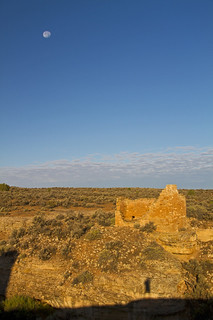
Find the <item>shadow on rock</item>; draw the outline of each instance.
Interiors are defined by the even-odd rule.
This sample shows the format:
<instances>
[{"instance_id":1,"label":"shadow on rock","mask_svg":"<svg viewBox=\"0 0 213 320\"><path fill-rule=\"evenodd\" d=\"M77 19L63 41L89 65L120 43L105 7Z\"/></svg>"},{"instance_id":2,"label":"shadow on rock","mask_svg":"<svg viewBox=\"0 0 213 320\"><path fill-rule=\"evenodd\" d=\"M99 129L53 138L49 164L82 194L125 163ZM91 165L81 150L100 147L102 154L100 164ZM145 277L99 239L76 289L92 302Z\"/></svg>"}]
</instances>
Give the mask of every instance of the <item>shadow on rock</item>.
<instances>
[{"instance_id":1,"label":"shadow on rock","mask_svg":"<svg viewBox=\"0 0 213 320\"><path fill-rule=\"evenodd\" d=\"M0 297L3 298L5 297L7 288L9 281L12 268L18 256L18 252L14 250L13 251L9 251L1 253L0 258Z\"/></svg>"}]
</instances>

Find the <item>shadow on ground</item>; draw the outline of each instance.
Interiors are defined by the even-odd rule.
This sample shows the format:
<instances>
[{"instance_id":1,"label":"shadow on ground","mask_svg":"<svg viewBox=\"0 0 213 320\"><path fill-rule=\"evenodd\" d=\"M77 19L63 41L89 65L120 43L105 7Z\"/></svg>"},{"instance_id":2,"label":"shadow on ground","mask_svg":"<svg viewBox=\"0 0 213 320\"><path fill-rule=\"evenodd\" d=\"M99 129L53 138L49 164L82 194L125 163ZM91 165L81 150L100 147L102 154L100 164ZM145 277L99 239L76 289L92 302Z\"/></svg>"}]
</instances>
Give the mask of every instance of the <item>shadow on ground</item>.
<instances>
[{"instance_id":1,"label":"shadow on ground","mask_svg":"<svg viewBox=\"0 0 213 320\"><path fill-rule=\"evenodd\" d=\"M69 320L73 319L90 320L165 320L213 320L213 299L207 300L175 299L147 299L133 301L125 305L101 306L84 307L80 308L55 309L50 315L42 315L33 310L28 311L18 310L0 313L0 320L9 320L11 319L16 320L39 320L43 319L50 320Z\"/></svg>"}]
</instances>

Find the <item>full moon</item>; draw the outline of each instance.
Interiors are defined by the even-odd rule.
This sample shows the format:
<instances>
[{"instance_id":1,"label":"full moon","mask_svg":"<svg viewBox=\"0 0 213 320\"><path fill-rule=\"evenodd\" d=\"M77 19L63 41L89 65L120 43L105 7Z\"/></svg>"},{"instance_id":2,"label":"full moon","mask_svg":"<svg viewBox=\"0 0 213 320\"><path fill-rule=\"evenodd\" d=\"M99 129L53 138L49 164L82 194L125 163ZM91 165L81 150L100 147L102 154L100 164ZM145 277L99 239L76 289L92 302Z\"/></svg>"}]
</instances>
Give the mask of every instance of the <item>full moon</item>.
<instances>
[{"instance_id":1,"label":"full moon","mask_svg":"<svg viewBox=\"0 0 213 320\"><path fill-rule=\"evenodd\" d=\"M45 38L49 38L51 36L51 32L49 31L44 31L43 34L44 39Z\"/></svg>"}]
</instances>

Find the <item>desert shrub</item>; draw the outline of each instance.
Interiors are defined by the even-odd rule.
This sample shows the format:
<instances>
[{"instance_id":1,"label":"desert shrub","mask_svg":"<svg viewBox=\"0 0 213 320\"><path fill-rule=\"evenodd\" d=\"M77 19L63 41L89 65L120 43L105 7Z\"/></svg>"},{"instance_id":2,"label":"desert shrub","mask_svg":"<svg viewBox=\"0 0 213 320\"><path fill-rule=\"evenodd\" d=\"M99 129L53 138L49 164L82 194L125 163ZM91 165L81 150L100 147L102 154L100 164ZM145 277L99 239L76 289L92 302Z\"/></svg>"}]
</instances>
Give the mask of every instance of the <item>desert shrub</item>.
<instances>
[{"instance_id":1,"label":"desert shrub","mask_svg":"<svg viewBox=\"0 0 213 320\"><path fill-rule=\"evenodd\" d=\"M188 230L184 227L182 227L178 228L179 233L180 232Z\"/></svg>"},{"instance_id":2,"label":"desert shrub","mask_svg":"<svg viewBox=\"0 0 213 320\"><path fill-rule=\"evenodd\" d=\"M22 238L26 233L26 232L25 228L21 227L22 228L18 229L17 236L18 238Z\"/></svg>"},{"instance_id":3,"label":"desert shrub","mask_svg":"<svg viewBox=\"0 0 213 320\"><path fill-rule=\"evenodd\" d=\"M79 284L80 283L85 284L93 281L93 276L90 272L86 270L87 271L85 271L77 276L77 277L74 278L72 284L75 285Z\"/></svg>"},{"instance_id":4,"label":"desert shrub","mask_svg":"<svg viewBox=\"0 0 213 320\"><path fill-rule=\"evenodd\" d=\"M116 250L120 249L123 245L124 244L120 241L118 240L116 241L112 241L108 242L105 244L105 248L109 250Z\"/></svg>"},{"instance_id":5,"label":"desert shrub","mask_svg":"<svg viewBox=\"0 0 213 320\"><path fill-rule=\"evenodd\" d=\"M89 231L86 236L86 239L91 241L96 240L101 238L102 234L100 230L98 229L93 229Z\"/></svg>"},{"instance_id":6,"label":"desert shrub","mask_svg":"<svg viewBox=\"0 0 213 320\"><path fill-rule=\"evenodd\" d=\"M17 244L18 244L19 240L15 238L13 238L9 240L9 244L13 246Z\"/></svg>"},{"instance_id":7,"label":"desert shrub","mask_svg":"<svg viewBox=\"0 0 213 320\"><path fill-rule=\"evenodd\" d=\"M61 206L65 208L67 208L71 205L70 204L69 200L64 200L63 202L62 200Z\"/></svg>"},{"instance_id":8,"label":"desert shrub","mask_svg":"<svg viewBox=\"0 0 213 320\"><path fill-rule=\"evenodd\" d=\"M210 260L206 260L198 261L196 259L192 259L188 261L190 262L183 262L183 267L195 277L200 274L206 274L207 271L213 271L213 264Z\"/></svg>"},{"instance_id":9,"label":"desert shrub","mask_svg":"<svg viewBox=\"0 0 213 320\"><path fill-rule=\"evenodd\" d=\"M32 224L35 226L39 226L42 227L46 225L46 220L40 215L36 216L33 218Z\"/></svg>"},{"instance_id":10,"label":"desert shrub","mask_svg":"<svg viewBox=\"0 0 213 320\"><path fill-rule=\"evenodd\" d=\"M72 206L75 207L81 206L77 203L79 202L73 202Z\"/></svg>"},{"instance_id":11,"label":"desert shrub","mask_svg":"<svg viewBox=\"0 0 213 320\"><path fill-rule=\"evenodd\" d=\"M199 264L199 263L196 259L192 259L190 260L188 261L190 262L183 262L183 264L182 264L184 268L185 269L193 275L195 276L202 272L203 271L202 268L201 264Z\"/></svg>"},{"instance_id":12,"label":"desert shrub","mask_svg":"<svg viewBox=\"0 0 213 320\"><path fill-rule=\"evenodd\" d=\"M47 202L46 206L51 209L57 207L58 205L57 201L51 200Z\"/></svg>"},{"instance_id":13,"label":"desert shrub","mask_svg":"<svg viewBox=\"0 0 213 320\"><path fill-rule=\"evenodd\" d=\"M103 212L98 210L96 217L96 219L99 225L104 226L109 226L114 225L115 221L114 220L114 213L108 212L109 213L105 213Z\"/></svg>"},{"instance_id":14,"label":"desert shrub","mask_svg":"<svg viewBox=\"0 0 213 320\"><path fill-rule=\"evenodd\" d=\"M116 252L112 252L111 250L105 249L99 254L98 263L98 264L101 269L102 270L106 272L107 271L111 272L113 271L117 271L118 253Z\"/></svg>"},{"instance_id":15,"label":"desert shrub","mask_svg":"<svg viewBox=\"0 0 213 320\"><path fill-rule=\"evenodd\" d=\"M2 207L0 209L0 213L7 213L8 212L8 208Z\"/></svg>"},{"instance_id":16,"label":"desert shrub","mask_svg":"<svg viewBox=\"0 0 213 320\"><path fill-rule=\"evenodd\" d=\"M16 230L18 229L14 229L11 234L10 237L12 239L17 238L18 231Z\"/></svg>"},{"instance_id":17,"label":"desert shrub","mask_svg":"<svg viewBox=\"0 0 213 320\"><path fill-rule=\"evenodd\" d=\"M28 232L30 234L34 234L32 235L36 236L39 234L43 234L47 236L51 236L54 230L54 228L51 228L51 224L53 220L47 220L43 218L43 217L39 215L39 216L34 217L33 222L32 220L32 225L29 227Z\"/></svg>"},{"instance_id":18,"label":"desert shrub","mask_svg":"<svg viewBox=\"0 0 213 320\"><path fill-rule=\"evenodd\" d=\"M112 226L116 225L115 224L115 217L113 217L110 219L111 225Z\"/></svg>"},{"instance_id":19,"label":"desert shrub","mask_svg":"<svg viewBox=\"0 0 213 320\"><path fill-rule=\"evenodd\" d=\"M207 299L210 297L209 288L210 288L205 277L206 272L209 271L213 271L213 266L212 262L207 260L205 261L199 261L199 263L196 259L192 259L188 261L190 262L185 262L182 264L185 269L194 276L194 282L190 282L190 288L187 293L188 294L192 297L196 299Z\"/></svg>"},{"instance_id":20,"label":"desert shrub","mask_svg":"<svg viewBox=\"0 0 213 320\"><path fill-rule=\"evenodd\" d=\"M20 247L25 250L29 248L29 242L27 241L23 241L25 242L21 243Z\"/></svg>"},{"instance_id":21,"label":"desert shrub","mask_svg":"<svg viewBox=\"0 0 213 320\"><path fill-rule=\"evenodd\" d=\"M92 208L96 206L96 204L92 203L89 203L85 204L85 207L88 208Z\"/></svg>"},{"instance_id":22,"label":"desert shrub","mask_svg":"<svg viewBox=\"0 0 213 320\"><path fill-rule=\"evenodd\" d=\"M213 211L213 200L210 200L208 204L209 210Z\"/></svg>"},{"instance_id":23,"label":"desert shrub","mask_svg":"<svg viewBox=\"0 0 213 320\"><path fill-rule=\"evenodd\" d=\"M79 265L80 266L78 261L74 261L72 264L72 267L75 269L79 269Z\"/></svg>"},{"instance_id":24,"label":"desert shrub","mask_svg":"<svg viewBox=\"0 0 213 320\"><path fill-rule=\"evenodd\" d=\"M143 250L142 254L142 258L143 256L144 260L157 260L161 261L165 259L166 255L166 253L165 249L155 242L152 242Z\"/></svg>"},{"instance_id":25,"label":"desert shrub","mask_svg":"<svg viewBox=\"0 0 213 320\"><path fill-rule=\"evenodd\" d=\"M190 220L190 225L193 227L198 227L203 223L201 222L196 219L192 220Z\"/></svg>"},{"instance_id":26,"label":"desert shrub","mask_svg":"<svg viewBox=\"0 0 213 320\"><path fill-rule=\"evenodd\" d=\"M19 242L19 239L23 237L26 233L26 232L25 228L19 228L21 229L16 230L18 229L14 229L11 234L10 237L10 244L14 245L15 244Z\"/></svg>"},{"instance_id":27,"label":"desert shrub","mask_svg":"<svg viewBox=\"0 0 213 320\"><path fill-rule=\"evenodd\" d=\"M155 226L153 222L148 222L150 223L146 223L144 226L140 227L140 231L150 233L154 232L156 229L157 228L156 225Z\"/></svg>"},{"instance_id":28,"label":"desert shrub","mask_svg":"<svg viewBox=\"0 0 213 320\"><path fill-rule=\"evenodd\" d=\"M206 208L200 205L195 205L193 206L189 206L187 209L187 217L190 217L195 218L199 220L209 220L213 221L213 214L209 213Z\"/></svg>"},{"instance_id":29,"label":"desert shrub","mask_svg":"<svg viewBox=\"0 0 213 320\"><path fill-rule=\"evenodd\" d=\"M63 228L58 227L56 228L54 228L50 230L50 234L48 234L56 237L60 240L62 239L66 239L67 235L67 231L62 229Z\"/></svg>"},{"instance_id":30,"label":"desert shrub","mask_svg":"<svg viewBox=\"0 0 213 320\"><path fill-rule=\"evenodd\" d=\"M66 244L62 247L61 252L62 256L67 259L68 258L70 257L70 254L72 250L73 246L71 243L67 243L69 244Z\"/></svg>"},{"instance_id":31,"label":"desert shrub","mask_svg":"<svg viewBox=\"0 0 213 320\"><path fill-rule=\"evenodd\" d=\"M65 220L65 222L69 223L67 224L72 224L74 220L75 221L78 221L78 216L74 211L70 210L67 214Z\"/></svg>"},{"instance_id":32,"label":"desert shrub","mask_svg":"<svg viewBox=\"0 0 213 320\"><path fill-rule=\"evenodd\" d=\"M135 229L140 229L140 224L139 223L135 223L134 226Z\"/></svg>"},{"instance_id":33,"label":"desert shrub","mask_svg":"<svg viewBox=\"0 0 213 320\"><path fill-rule=\"evenodd\" d=\"M1 184L0 185L0 191L9 191L10 190L10 186L4 183L3 183Z\"/></svg>"},{"instance_id":34,"label":"desert shrub","mask_svg":"<svg viewBox=\"0 0 213 320\"><path fill-rule=\"evenodd\" d=\"M83 213L81 212L77 212L79 213L75 214L75 219L79 221L82 221L84 217Z\"/></svg>"},{"instance_id":35,"label":"desert shrub","mask_svg":"<svg viewBox=\"0 0 213 320\"><path fill-rule=\"evenodd\" d=\"M140 269L146 270L147 268L146 261L145 263L144 257L143 257L140 255L139 254L136 258L137 264L138 265Z\"/></svg>"},{"instance_id":36,"label":"desert shrub","mask_svg":"<svg viewBox=\"0 0 213 320\"><path fill-rule=\"evenodd\" d=\"M66 217L62 214L60 214L56 216L56 219L58 220L62 220Z\"/></svg>"},{"instance_id":37,"label":"desert shrub","mask_svg":"<svg viewBox=\"0 0 213 320\"><path fill-rule=\"evenodd\" d=\"M74 223L73 224L69 226L69 229L71 237L78 239L85 234L88 229L88 226L84 225L81 223L76 222Z\"/></svg>"},{"instance_id":38,"label":"desert shrub","mask_svg":"<svg viewBox=\"0 0 213 320\"><path fill-rule=\"evenodd\" d=\"M90 217L86 216L85 216L81 213L80 212L77 214L73 212L69 212L65 220L68 226L68 230L70 234L70 236L75 238L79 238L84 234L90 229L92 225L90 222Z\"/></svg>"},{"instance_id":39,"label":"desert shrub","mask_svg":"<svg viewBox=\"0 0 213 320\"><path fill-rule=\"evenodd\" d=\"M68 279L70 277L71 273L70 271L66 271L63 276L64 276L64 279Z\"/></svg>"},{"instance_id":40,"label":"desert shrub","mask_svg":"<svg viewBox=\"0 0 213 320\"><path fill-rule=\"evenodd\" d=\"M42 261L49 260L56 252L56 248L52 246L47 246L49 247L44 248L40 251L38 255L39 259L44 260Z\"/></svg>"},{"instance_id":41,"label":"desert shrub","mask_svg":"<svg viewBox=\"0 0 213 320\"><path fill-rule=\"evenodd\" d=\"M195 190L189 190L187 193L188 196L194 196L195 194Z\"/></svg>"},{"instance_id":42,"label":"desert shrub","mask_svg":"<svg viewBox=\"0 0 213 320\"><path fill-rule=\"evenodd\" d=\"M192 293L192 297L196 299L208 299L210 297L209 290L210 289L209 285L206 280L204 276L205 275L200 274L196 276L196 281L193 288Z\"/></svg>"},{"instance_id":43,"label":"desert shrub","mask_svg":"<svg viewBox=\"0 0 213 320\"><path fill-rule=\"evenodd\" d=\"M60 221L55 220L57 219L50 219L46 221L46 225L49 225L53 227L60 226L62 226L62 222Z\"/></svg>"},{"instance_id":44,"label":"desert shrub","mask_svg":"<svg viewBox=\"0 0 213 320\"><path fill-rule=\"evenodd\" d=\"M209 270L209 272L213 272L213 262L212 262L209 260L204 260L200 261L200 262L202 269L203 273L206 274Z\"/></svg>"},{"instance_id":45,"label":"desert shrub","mask_svg":"<svg viewBox=\"0 0 213 320\"><path fill-rule=\"evenodd\" d=\"M18 258L19 260L19 261L27 257L28 256L24 253L22 254L20 254Z\"/></svg>"}]
</instances>

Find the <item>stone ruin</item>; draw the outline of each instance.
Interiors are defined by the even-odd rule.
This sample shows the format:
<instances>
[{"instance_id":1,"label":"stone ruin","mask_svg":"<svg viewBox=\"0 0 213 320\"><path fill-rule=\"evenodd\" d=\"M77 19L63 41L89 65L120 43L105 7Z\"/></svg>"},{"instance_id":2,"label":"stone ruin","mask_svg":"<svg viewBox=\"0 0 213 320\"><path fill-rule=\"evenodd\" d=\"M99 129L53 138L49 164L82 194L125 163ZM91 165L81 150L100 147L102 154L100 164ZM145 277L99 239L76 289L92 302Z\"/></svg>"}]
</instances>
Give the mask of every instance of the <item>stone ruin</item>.
<instances>
[{"instance_id":1,"label":"stone ruin","mask_svg":"<svg viewBox=\"0 0 213 320\"><path fill-rule=\"evenodd\" d=\"M123 198L118 198L116 203L115 222L115 226L128 226L133 227L136 223L142 226L150 222L152 222L156 225L157 229L156 230L160 232L178 232L182 228L187 228L188 222L186 216L186 201L185 196L179 194L176 185L167 185L165 189L161 193L158 199L152 198L141 198L134 200Z\"/></svg>"}]
</instances>

